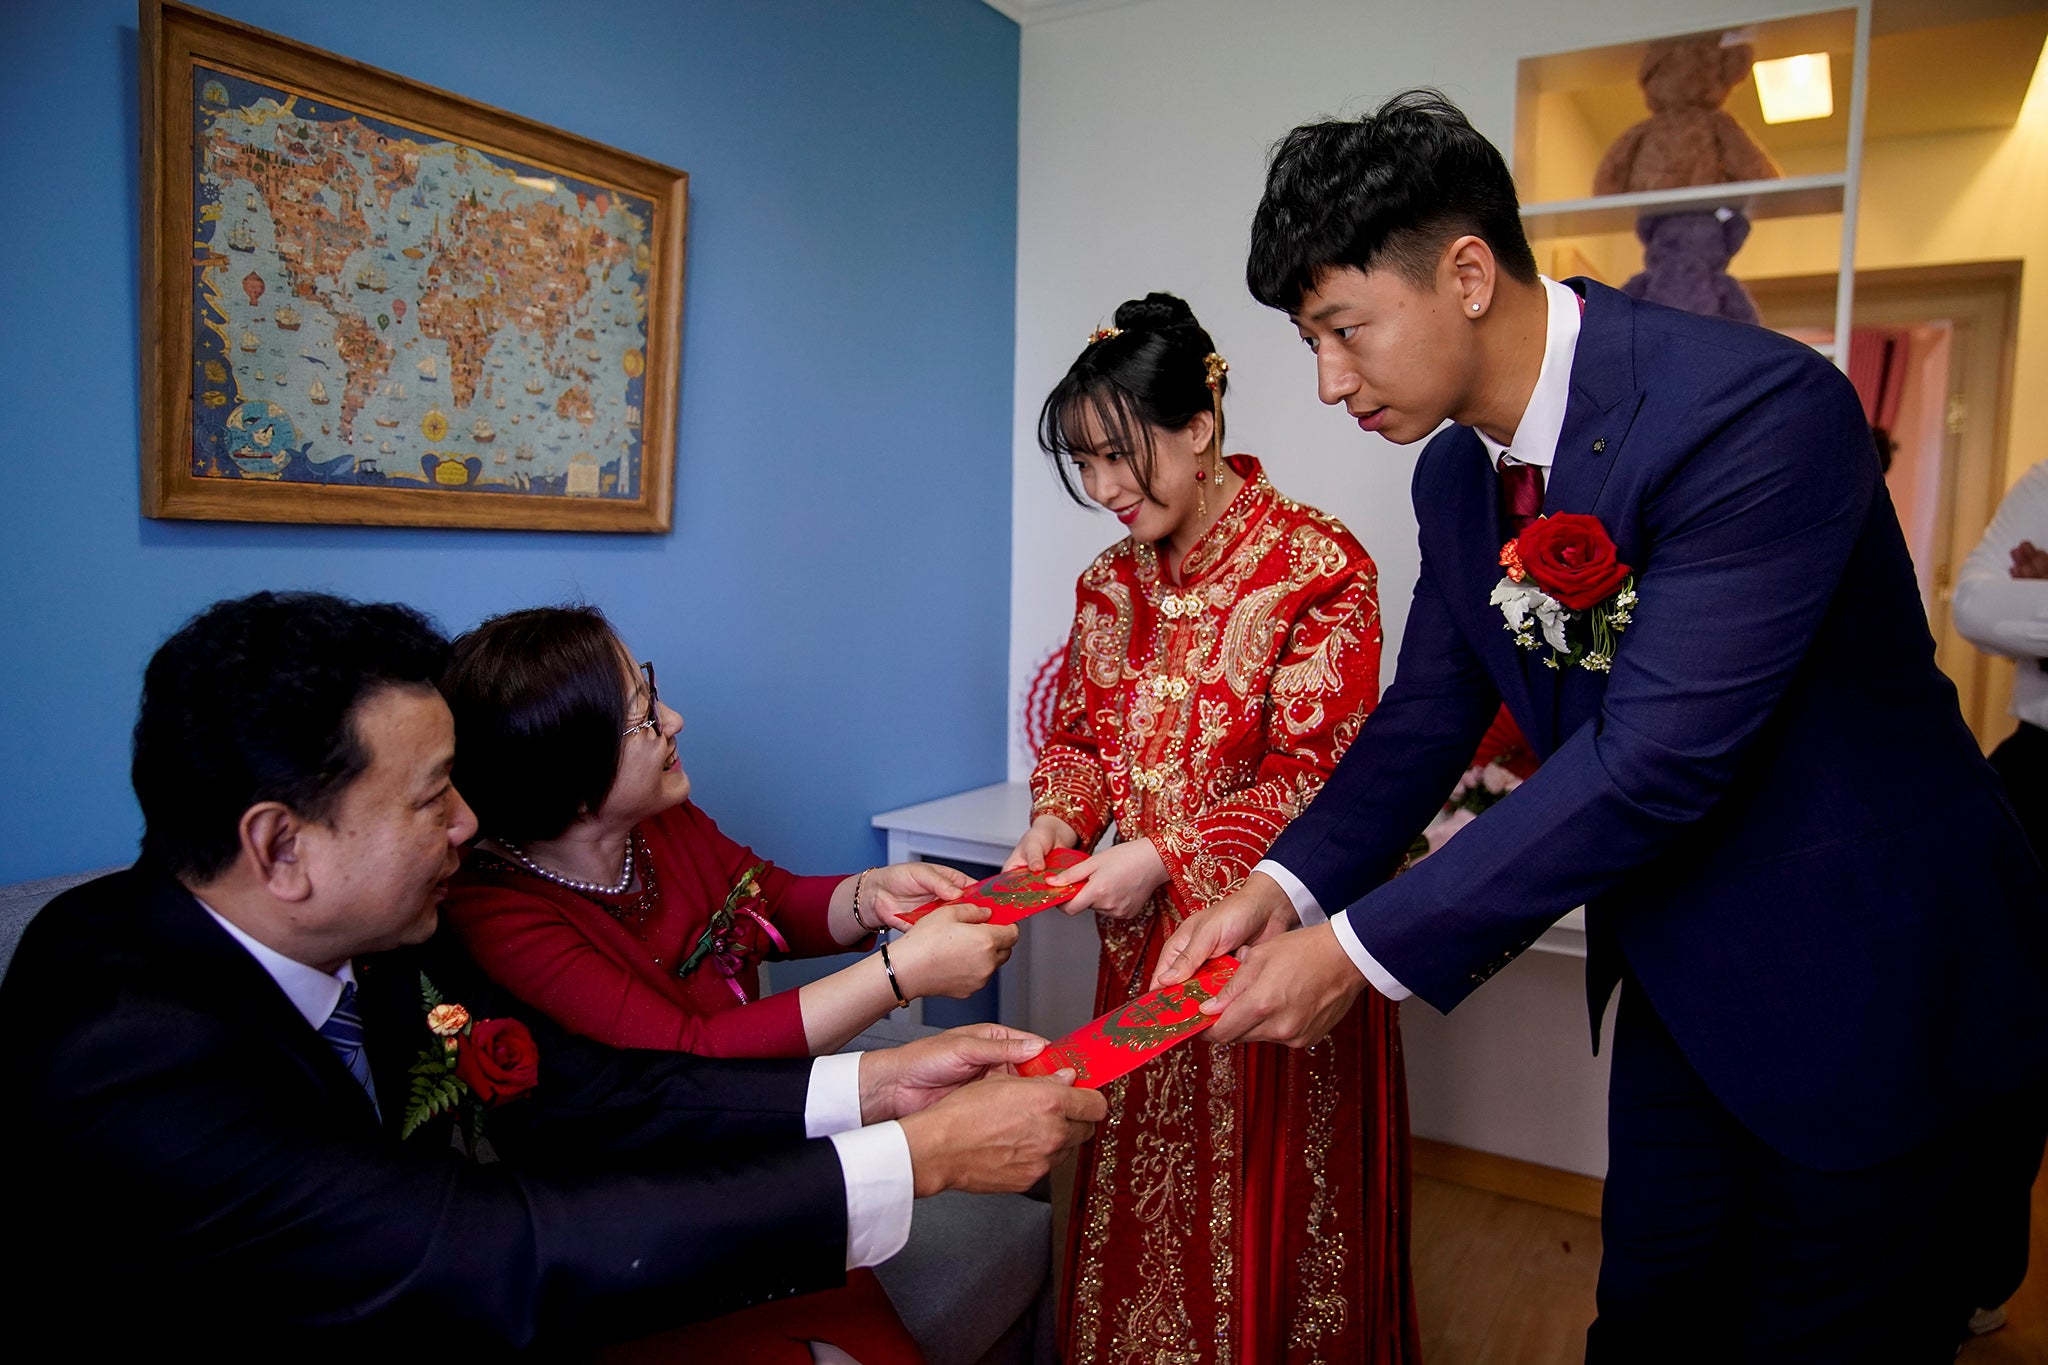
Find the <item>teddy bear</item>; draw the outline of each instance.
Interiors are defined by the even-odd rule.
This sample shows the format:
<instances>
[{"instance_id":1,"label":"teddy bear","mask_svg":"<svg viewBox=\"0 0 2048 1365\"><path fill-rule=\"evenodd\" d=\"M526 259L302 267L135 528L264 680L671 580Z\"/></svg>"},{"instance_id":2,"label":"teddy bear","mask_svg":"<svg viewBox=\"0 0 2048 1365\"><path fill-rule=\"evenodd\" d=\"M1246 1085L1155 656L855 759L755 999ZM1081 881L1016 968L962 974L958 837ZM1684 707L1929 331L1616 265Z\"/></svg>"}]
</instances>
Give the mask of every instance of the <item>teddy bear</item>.
<instances>
[{"instance_id":1,"label":"teddy bear","mask_svg":"<svg viewBox=\"0 0 2048 1365\"><path fill-rule=\"evenodd\" d=\"M1749 234L1750 226L1745 215L1730 208L1699 212L1685 212L1639 218L1636 231L1644 247L1645 269L1621 286L1627 295L1700 314L1754 324L1760 321L1756 307L1739 282L1726 273L1726 268Z\"/></svg>"},{"instance_id":2,"label":"teddy bear","mask_svg":"<svg viewBox=\"0 0 2048 1365\"><path fill-rule=\"evenodd\" d=\"M1714 36L1660 40L1647 45L1637 76L1652 116L1628 128L1605 153L1594 175L1594 193L1602 195L1779 177L1778 165L1720 105L1750 71L1754 50L1746 43L1723 44Z\"/></svg>"}]
</instances>

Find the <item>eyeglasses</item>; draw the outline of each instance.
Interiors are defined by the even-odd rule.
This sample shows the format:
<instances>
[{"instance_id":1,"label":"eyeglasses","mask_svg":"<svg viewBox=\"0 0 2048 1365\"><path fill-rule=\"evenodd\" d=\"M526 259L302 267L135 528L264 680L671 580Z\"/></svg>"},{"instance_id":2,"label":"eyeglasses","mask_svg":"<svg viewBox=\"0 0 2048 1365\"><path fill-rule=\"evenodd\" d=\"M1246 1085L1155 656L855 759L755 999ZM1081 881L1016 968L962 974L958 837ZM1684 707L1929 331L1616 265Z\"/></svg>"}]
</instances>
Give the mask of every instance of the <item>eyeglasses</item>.
<instances>
[{"instance_id":1,"label":"eyeglasses","mask_svg":"<svg viewBox=\"0 0 2048 1365\"><path fill-rule=\"evenodd\" d=\"M660 728L659 701L654 668L651 662L642 662L639 666L645 679L647 694L647 710L646 719L627 728L622 734L621 739L629 739L642 730L653 729L659 737Z\"/></svg>"}]
</instances>

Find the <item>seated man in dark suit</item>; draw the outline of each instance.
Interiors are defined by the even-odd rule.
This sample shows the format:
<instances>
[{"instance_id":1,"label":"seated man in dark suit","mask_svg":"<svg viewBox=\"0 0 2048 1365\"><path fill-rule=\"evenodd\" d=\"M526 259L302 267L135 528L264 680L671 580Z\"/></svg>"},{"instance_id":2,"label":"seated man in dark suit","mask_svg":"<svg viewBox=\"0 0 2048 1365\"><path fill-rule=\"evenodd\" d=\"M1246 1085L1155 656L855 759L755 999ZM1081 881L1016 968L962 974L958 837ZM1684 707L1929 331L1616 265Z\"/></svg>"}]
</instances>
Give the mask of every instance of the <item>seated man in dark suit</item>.
<instances>
[{"instance_id":1,"label":"seated man in dark suit","mask_svg":"<svg viewBox=\"0 0 2048 1365\"><path fill-rule=\"evenodd\" d=\"M14 1186L9 1235L28 1277L15 1302L72 1351L130 1341L320 1353L386 1343L559 1348L628 1336L839 1283L849 1268L886 1259L904 1242L913 1193L1026 1189L1101 1116L1101 1097L1060 1082L998 1074L1043 1043L989 1025L882 1052L796 1061L719 1061L608 1049L564 1033L494 989L438 927L439 896L475 821L449 780L454 729L436 689L446 642L411 610L313 595L261 595L209 608L165 643L147 667L132 770L146 828L137 866L67 893L32 923L0 991L1 1081L12 1108L0 1149Z\"/></svg>"}]
</instances>

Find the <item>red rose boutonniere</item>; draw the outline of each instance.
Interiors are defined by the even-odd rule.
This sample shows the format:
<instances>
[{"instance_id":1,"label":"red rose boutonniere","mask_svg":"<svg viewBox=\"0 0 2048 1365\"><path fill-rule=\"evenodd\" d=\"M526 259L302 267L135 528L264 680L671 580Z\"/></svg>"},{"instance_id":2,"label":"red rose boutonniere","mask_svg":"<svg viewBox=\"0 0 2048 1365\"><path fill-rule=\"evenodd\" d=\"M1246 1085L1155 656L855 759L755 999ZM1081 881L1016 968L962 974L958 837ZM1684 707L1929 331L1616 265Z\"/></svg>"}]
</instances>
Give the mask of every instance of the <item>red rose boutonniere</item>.
<instances>
[{"instance_id":1,"label":"red rose boutonniere","mask_svg":"<svg viewBox=\"0 0 2048 1365\"><path fill-rule=\"evenodd\" d=\"M538 1049L526 1025L514 1019L473 1019L463 1005L446 1002L424 973L420 978L427 1025L437 1041L423 1049L411 1069L410 1095L400 1134L406 1138L435 1116L455 1110L468 1152L475 1155L483 1135L483 1110L517 1098L532 1090L538 1079Z\"/></svg>"},{"instance_id":2,"label":"red rose boutonniere","mask_svg":"<svg viewBox=\"0 0 2048 1365\"><path fill-rule=\"evenodd\" d=\"M1491 593L1490 603L1500 608L1517 645L1529 650L1549 647L1548 668L1580 666L1588 671L1605 672L1611 668L1617 637L1630 623L1638 600L1632 568L1619 560L1616 547L1596 516L1563 512L1538 519L1502 548L1499 561L1506 574Z\"/></svg>"}]
</instances>

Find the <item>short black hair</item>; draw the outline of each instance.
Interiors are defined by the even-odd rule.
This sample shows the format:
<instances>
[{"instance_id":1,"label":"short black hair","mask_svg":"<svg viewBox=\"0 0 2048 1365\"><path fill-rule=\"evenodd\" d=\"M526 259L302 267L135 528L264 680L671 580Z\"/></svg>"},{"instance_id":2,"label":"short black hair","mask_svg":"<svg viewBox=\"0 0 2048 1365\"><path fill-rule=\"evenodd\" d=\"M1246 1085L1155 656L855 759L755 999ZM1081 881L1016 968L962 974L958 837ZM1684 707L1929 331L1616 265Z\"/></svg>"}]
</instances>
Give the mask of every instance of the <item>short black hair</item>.
<instances>
[{"instance_id":1,"label":"short black hair","mask_svg":"<svg viewBox=\"0 0 2048 1365\"><path fill-rule=\"evenodd\" d=\"M1460 236L1473 235L1487 242L1504 271L1524 283L1536 282L1536 263L1522 226L1513 179L1498 150L1475 130L1464 114L1436 90L1414 89L1397 93L1363 119L1320 122L1297 127L1276 144L1270 156L1265 190L1254 217L1247 271L1249 292L1267 306L1292 314L1327 271L1349 267L1368 272L1384 265L1420 287L1430 284L1444 247Z\"/></svg>"},{"instance_id":2,"label":"short black hair","mask_svg":"<svg viewBox=\"0 0 2048 1365\"><path fill-rule=\"evenodd\" d=\"M1119 305L1114 315L1115 335L1096 334L1045 400L1039 419L1038 438L1071 498L1085 506L1089 502L1074 482L1069 457L1084 446L1080 438L1084 416L1091 414L1110 443L1129 458L1141 492L1151 500L1152 430L1182 431L1201 413L1213 411L1217 426L1212 438L1219 453L1223 450L1222 396L1227 390L1227 375L1219 372L1213 392L1209 386L1208 357L1215 352L1214 342L1183 299L1168 293L1154 292Z\"/></svg>"},{"instance_id":3,"label":"short black hair","mask_svg":"<svg viewBox=\"0 0 2048 1365\"><path fill-rule=\"evenodd\" d=\"M390 686L432 688L446 664L448 642L428 618L401 604L356 602L325 594L263 592L214 604L190 619L158 649L145 670L140 710L133 737L131 779L144 816L143 859L188 882L204 884L225 871L238 855L240 818L253 804L277 800L308 821L325 822L348 786L372 759L355 726L356 711L370 696Z\"/></svg>"},{"instance_id":4,"label":"short black hair","mask_svg":"<svg viewBox=\"0 0 2048 1365\"><path fill-rule=\"evenodd\" d=\"M530 608L490 618L457 639L441 689L454 714L456 735L455 783L475 812L483 833L517 842L557 838L581 813L601 806L616 778L628 704L624 650L607 618L593 605Z\"/></svg>"}]
</instances>

